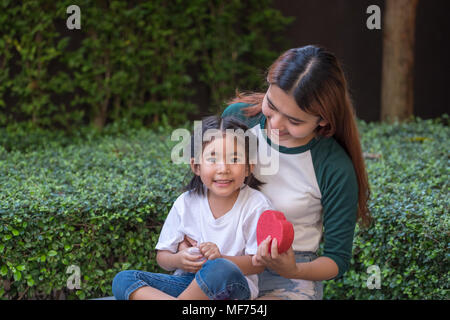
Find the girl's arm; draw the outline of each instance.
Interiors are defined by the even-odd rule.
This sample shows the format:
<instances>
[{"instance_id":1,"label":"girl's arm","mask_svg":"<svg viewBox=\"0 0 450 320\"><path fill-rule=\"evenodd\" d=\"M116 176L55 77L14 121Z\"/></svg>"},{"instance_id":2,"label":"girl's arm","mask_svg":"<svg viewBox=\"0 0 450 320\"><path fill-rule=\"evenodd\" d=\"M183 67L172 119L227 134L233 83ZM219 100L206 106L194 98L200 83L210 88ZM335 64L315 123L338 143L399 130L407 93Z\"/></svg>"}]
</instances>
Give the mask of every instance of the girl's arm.
<instances>
[{"instance_id":1,"label":"girl's arm","mask_svg":"<svg viewBox=\"0 0 450 320\"><path fill-rule=\"evenodd\" d=\"M173 253L167 250L158 250L156 258L158 264L162 268L168 271L172 271L178 268L186 271L194 273L198 271L206 260L200 261L198 260L202 258L202 255L194 255L187 252L187 249L176 252L178 253Z\"/></svg>"}]
</instances>

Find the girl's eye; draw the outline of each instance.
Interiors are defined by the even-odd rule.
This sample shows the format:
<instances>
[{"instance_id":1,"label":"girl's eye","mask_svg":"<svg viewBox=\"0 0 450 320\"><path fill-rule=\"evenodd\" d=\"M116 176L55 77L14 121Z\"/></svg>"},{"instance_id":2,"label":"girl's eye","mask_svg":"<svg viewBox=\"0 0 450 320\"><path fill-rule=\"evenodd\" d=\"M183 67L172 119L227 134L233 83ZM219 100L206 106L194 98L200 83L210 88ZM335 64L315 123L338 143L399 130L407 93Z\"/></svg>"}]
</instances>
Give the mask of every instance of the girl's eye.
<instances>
[{"instance_id":1,"label":"girl's eye","mask_svg":"<svg viewBox=\"0 0 450 320\"><path fill-rule=\"evenodd\" d=\"M301 124L301 122L295 122L289 121L291 124L296 126Z\"/></svg>"},{"instance_id":2,"label":"girl's eye","mask_svg":"<svg viewBox=\"0 0 450 320\"><path fill-rule=\"evenodd\" d=\"M207 158L206 161L208 162L215 163L216 159L214 158Z\"/></svg>"},{"instance_id":3,"label":"girl's eye","mask_svg":"<svg viewBox=\"0 0 450 320\"><path fill-rule=\"evenodd\" d=\"M237 157L235 157L232 159L232 163L240 163L241 161L241 159Z\"/></svg>"}]
</instances>

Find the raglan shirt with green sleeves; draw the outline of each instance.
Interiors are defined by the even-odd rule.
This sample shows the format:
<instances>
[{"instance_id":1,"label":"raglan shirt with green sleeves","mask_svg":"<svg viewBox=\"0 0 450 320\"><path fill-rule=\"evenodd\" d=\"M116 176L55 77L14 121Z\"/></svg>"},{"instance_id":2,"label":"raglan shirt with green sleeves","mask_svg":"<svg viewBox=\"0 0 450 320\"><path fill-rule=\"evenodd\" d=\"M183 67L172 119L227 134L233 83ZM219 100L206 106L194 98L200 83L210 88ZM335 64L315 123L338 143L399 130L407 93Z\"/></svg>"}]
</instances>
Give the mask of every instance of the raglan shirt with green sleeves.
<instances>
[{"instance_id":1,"label":"raglan shirt with green sleeves","mask_svg":"<svg viewBox=\"0 0 450 320\"><path fill-rule=\"evenodd\" d=\"M276 209L283 212L288 220L293 223L295 232L293 246L294 251L317 252L323 234L324 246L322 255L332 259L338 266L338 274L335 278L341 277L349 268L356 220L358 197L358 186L355 172L351 160L345 151L333 137L327 138L323 137L313 138L307 145L291 148L275 145L267 136L265 128L266 117L261 113L251 117L246 117L241 109L250 106L245 103L235 103L227 107L221 117L233 116L243 121L258 138L258 152L257 159L253 173L259 180L266 183L259 189L269 198Z\"/></svg>"}]
</instances>

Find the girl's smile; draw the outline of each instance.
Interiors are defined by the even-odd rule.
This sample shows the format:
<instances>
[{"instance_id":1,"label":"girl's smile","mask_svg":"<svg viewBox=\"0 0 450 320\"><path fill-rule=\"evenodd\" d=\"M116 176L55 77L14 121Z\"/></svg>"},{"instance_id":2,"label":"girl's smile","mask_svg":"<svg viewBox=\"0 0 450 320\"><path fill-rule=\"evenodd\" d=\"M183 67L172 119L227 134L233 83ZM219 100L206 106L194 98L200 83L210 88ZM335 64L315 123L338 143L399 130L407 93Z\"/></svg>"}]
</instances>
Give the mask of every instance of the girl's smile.
<instances>
[{"instance_id":1,"label":"girl's smile","mask_svg":"<svg viewBox=\"0 0 450 320\"><path fill-rule=\"evenodd\" d=\"M215 180L214 183L219 187L225 187L229 186L232 182L234 180Z\"/></svg>"},{"instance_id":2,"label":"girl's smile","mask_svg":"<svg viewBox=\"0 0 450 320\"><path fill-rule=\"evenodd\" d=\"M250 173L245 162L245 150L243 146L235 141L233 134L229 137L226 135L219 138L215 138L205 146L202 155L201 164L193 169L195 174L199 175L203 183L208 188L208 196L210 200L216 200L235 199L239 193L240 188L244 183L245 179ZM227 147L234 146L233 150L226 150Z\"/></svg>"}]
</instances>

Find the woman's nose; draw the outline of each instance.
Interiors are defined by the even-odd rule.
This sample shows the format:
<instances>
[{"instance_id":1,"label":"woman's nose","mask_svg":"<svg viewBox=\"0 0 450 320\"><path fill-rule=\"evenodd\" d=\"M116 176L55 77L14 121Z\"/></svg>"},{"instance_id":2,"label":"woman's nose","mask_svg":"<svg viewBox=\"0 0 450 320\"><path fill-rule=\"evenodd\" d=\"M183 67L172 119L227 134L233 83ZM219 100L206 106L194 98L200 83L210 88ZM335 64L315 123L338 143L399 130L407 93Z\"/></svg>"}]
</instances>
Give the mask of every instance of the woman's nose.
<instances>
[{"instance_id":1,"label":"woman's nose","mask_svg":"<svg viewBox=\"0 0 450 320\"><path fill-rule=\"evenodd\" d=\"M270 122L271 126L271 129L277 129L280 131L284 131L284 128L282 116L278 114L274 114L271 118Z\"/></svg>"}]
</instances>

